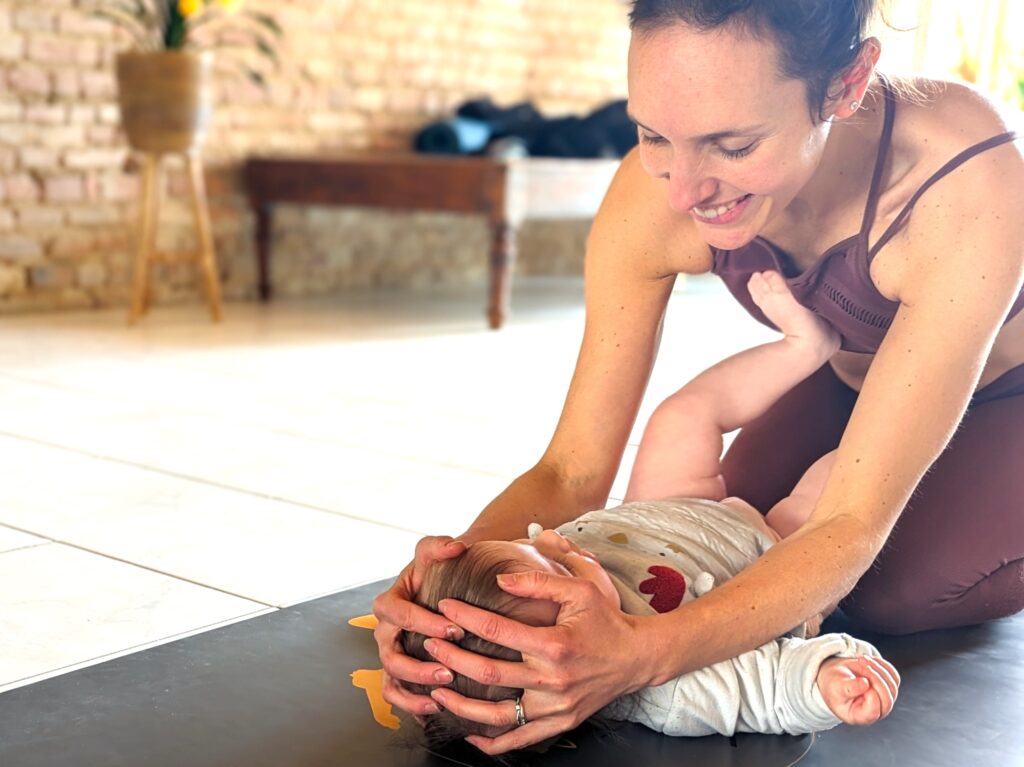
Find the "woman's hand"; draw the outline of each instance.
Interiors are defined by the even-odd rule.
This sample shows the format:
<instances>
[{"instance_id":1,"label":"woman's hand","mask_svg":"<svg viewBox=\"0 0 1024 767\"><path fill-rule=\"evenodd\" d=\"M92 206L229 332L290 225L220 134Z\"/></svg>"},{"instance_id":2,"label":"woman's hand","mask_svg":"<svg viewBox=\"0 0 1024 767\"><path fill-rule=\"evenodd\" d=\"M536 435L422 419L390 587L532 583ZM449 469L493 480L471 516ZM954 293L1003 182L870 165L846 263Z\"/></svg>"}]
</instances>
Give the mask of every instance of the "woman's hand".
<instances>
[{"instance_id":1,"label":"woman's hand","mask_svg":"<svg viewBox=\"0 0 1024 767\"><path fill-rule=\"evenodd\" d=\"M898 692L900 676L893 666L882 658L870 657L831 658L822 663L817 679L817 685L827 706L844 723L852 725L869 725L887 716L893 708Z\"/></svg>"},{"instance_id":2,"label":"woman's hand","mask_svg":"<svg viewBox=\"0 0 1024 767\"><path fill-rule=\"evenodd\" d=\"M446 618L414 604L411 600L421 586L426 569L431 563L460 556L466 549L466 545L449 537L434 536L421 539L417 545L414 560L403 570L389 590L379 595L374 602L373 611L379 622L374 633L384 671L382 691L384 699L395 707L415 715L426 715L438 712L437 704L428 696L412 694L395 680L431 685L451 683L453 677L450 671L440 664L422 662L406 655L401 646L400 631L408 630L434 637L446 637L457 641L463 637L463 630Z\"/></svg>"},{"instance_id":3,"label":"woman's hand","mask_svg":"<svg viewBox=\"0 0 1024 767\"><path fill-rule=\"evenodd\" d=\"M554 627L532 627L455 600L441 600L439 607L447 618L476 635L523 653L523 663L500 661L471 653L441 639L429 640L427 650L445 666L484 684L526 689L521 703L528 722L495 738L472 736L466 739L483 752L494 755L531 746L573 728L614 699L646 685L652 674L647 664L656 661L640 634L642 622L651 619L628 615L615 607L597 585L601 576L608 577L595 561L575 551L560 551L556 560L568 567L574 578L534 571L501 575L498 582L502 589L517 596L554 601L561 605ZM434 689L431 694L438 703L462 718L501 727L514 727L516 721L514 701L490 702L467 698L449 689Z\"/></svg>"}]
</instances>

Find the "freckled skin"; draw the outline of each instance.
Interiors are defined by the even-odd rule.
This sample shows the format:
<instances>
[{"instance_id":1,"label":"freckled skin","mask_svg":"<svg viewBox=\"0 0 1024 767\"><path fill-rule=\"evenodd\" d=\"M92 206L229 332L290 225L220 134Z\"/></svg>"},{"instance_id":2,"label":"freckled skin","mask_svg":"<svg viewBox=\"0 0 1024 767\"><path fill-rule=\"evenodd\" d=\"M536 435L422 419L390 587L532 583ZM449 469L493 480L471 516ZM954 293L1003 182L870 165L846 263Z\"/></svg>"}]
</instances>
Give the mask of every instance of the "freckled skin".
<instances>
[{"instance_id":1,"label":"freckled skin","mask_svg":"<svg viewBox=\"0 0 1024 767\"><path fill-rule=\"evenodd\" d=\"M665 142L654 146L641 142L641 160L648 174L669 180L669 205L683 214L696 205L730 201L752 193L751 207L734 226L718 227L697 222L702 238L712 246L731 250L748 242L757 234L771 235L772 224L786 226L783 210L799 209L819 191L808 184L821 160L832 123L813 124L806 100L806 87L801 81L778 79L775 49L731 32L700 33L680 25L633 37L629 55L629 104L632 115ZM696 136L760 124L763 128L750 136L721 139L720 148L736 150L756 140L757 148L740 161L724 158L715 145L697 143ZM709 94L703 86L715 82L715 93ZM700 104L700 109L681 109L685 104ZM731 38L728 46L720 44L725 35ZM747 66L735 67L737 59L746 62Z\"/></svg>"}]
</instances>

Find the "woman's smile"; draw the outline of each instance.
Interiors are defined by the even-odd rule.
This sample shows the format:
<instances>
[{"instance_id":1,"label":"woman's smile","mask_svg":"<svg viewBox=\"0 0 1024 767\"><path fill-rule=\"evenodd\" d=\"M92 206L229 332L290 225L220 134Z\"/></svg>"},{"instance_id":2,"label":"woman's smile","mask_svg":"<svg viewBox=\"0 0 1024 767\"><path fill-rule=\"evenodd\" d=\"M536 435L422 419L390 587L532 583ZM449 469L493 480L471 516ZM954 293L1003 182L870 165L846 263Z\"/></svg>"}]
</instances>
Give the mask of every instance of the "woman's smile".
<instances>
[{"instance_id":1,"label":"woman's smile","mask_svg":"<svg viewBox=\"0 0 1024 767\"><path fill-rule=\"evenodd\" d=\"M696 220L702 223L717 225L729 224L738 219L746 210L754 194L747 194L729 202L703 207L697 206L691 207L691 212Z\"/></svg>"}]
</instances>

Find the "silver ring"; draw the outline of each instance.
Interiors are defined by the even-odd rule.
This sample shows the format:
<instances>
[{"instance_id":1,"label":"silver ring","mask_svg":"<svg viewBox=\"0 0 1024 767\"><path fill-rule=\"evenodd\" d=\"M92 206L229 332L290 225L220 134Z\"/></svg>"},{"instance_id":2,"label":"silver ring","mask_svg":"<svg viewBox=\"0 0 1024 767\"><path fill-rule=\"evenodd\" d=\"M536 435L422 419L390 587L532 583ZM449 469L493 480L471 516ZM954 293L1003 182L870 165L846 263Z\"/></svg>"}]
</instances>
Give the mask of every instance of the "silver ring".
<instances>
[{"instance_id":1,"label":"silver ring","mask_svg":"<svg viewBox=\"0 0 1024 767\"><path fill-rule=\"evenodd\" d=\"M525 715L520 696L514 699L515 706L516 726L522 726L527 724L527 719Z\"/></svg>"}]
</instances>

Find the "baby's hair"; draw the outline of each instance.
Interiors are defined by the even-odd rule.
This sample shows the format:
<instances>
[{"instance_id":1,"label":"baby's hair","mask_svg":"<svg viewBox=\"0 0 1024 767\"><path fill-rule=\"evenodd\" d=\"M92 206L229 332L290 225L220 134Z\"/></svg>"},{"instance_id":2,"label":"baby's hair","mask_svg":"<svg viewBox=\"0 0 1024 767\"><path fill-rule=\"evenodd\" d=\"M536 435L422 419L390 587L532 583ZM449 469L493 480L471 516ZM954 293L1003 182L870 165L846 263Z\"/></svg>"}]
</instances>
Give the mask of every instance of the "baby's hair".
<instances>
[{"instance_id":1,"label":"baby's hair","mask_svg":"<svg viewBox=\"0 0 1024 767\"><path fill-rule=\"evenodd\" d=\"M497 585L496 576L503 573L523 569L522 563L490 547L470 546L460 557L431 564L414 602L437 613L439 600L453 598L484 609L514 618L518 609L532 601L503 592ZM499 728L463 719L446 710L424 718L424 732L429 747L440 749L471 734L493 737L503 731ZM467 697L492 701L511 699L523 694L523 690L495 685L486 685L454 672L454 681L446 686ZM471 652L500 660L521 661L523 656L518 652L466 632L464 638L455 644ZM423 645L428 637L418 633L405 631L400 636L406 654L419 660L434 661ZM402 682L413 693L428 694L436 686Z\"/></svg>"}]
</instances>

